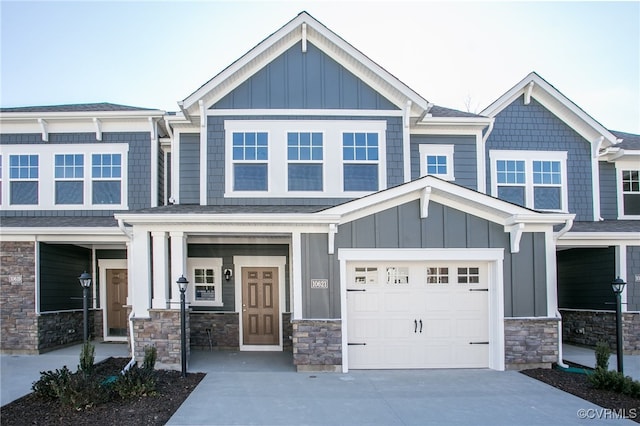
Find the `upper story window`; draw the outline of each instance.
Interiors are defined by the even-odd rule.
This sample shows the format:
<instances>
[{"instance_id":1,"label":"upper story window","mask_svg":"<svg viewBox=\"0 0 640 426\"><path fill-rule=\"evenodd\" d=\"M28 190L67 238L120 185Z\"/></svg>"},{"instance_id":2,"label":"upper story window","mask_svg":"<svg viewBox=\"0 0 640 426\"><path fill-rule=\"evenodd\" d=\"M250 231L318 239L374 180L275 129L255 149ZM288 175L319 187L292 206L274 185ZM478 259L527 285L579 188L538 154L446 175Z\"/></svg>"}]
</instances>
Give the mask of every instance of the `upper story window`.
<instances>
[{"instance_id":1,"label":"upper story window","mask_svg":"<svg viewBox=\"0 0 640 426\"><path fill-rule=\"evenodd\" d=\"M566 152L518 151L490 151L491 169L492 195L504 200L530 208L538 210L567 211L568 207L568 201L566 175Z\"/></svg>"},{"instance_id":2,"label":"upper story window","mask_svg":"<svg viewBox=\"0 0 640 426\"><path fill-rule=\"evenodd\" d=\"M22 154L18 155L9 155L9 162L10 196L10 204L15 205L37 205L39 199L38 195L39 183L39 156L32 154Z\"/></svg>"},{"instance_id":3,"label":"upper story window","mask_svg":"<svg viewBox=\"0 0 640 426\"><path fill-rule=\"evenodd\" d=\"M344 132L342 136L343 144L343 185L344 191L377 191L379 187L378 178L379 146L377 133L360 133Z\"/></svg>"},{"instance_id":4,"label":"upper story window","mask_svg":"<svg viewBox=\"0 0 640 426\"><path fill-rule=\"evenodd\" d=\"M55 204L83 204L84 200L84 156L81 154L56 154L54 159L55 195Z\"/></svg>"},{"instance_id":5,"label":"upper story window","mask_svg":"<svg viewBox=\"0 0 640 426\"><path fill-rule=\"evenodd\" d=\"M233 132L233 144L232 150L233 160L233 173L234 179L233 187L234 191L268 191L268 134L265 132Z\"/></svg>"},{"instance_id":6,"label":"upper story window","mask_svg":"<svg viewBox=\"0 0 640 426\"><path fill-rule=\"evenodd\" d=\"M0 156L0 170L4 170L5 174L0 176L0 190L2 194L8 194L2 209L13 210L33 209L44 210L115 209L127 209L127 187L126 176L128 143L101 144L1 145L0 150L4 155Z\"/></svg>"},{"instance_id":7,"label":"upper story window","mask_svg":"<svg viewBox=\"0 0 640 426\"><path fill-rule=\"evenodd\" d=\"M622 200L623 208L622 210L623 216L640 216L640 170L636 169L634 170L630 169L624 170L621 171L622 191Z\"/></svg>"},{"instance_id":8,"label":"upper story window","mask_svg":"<svg viewBox=\"0 0 640 426\"><path fill-rule=\"evenodd\" d=\"M446 180L454 181L453 159L454 145L419 144L420 166L420 176L429 175L436 176Z\"/></svg>"},{"instance_id":9,"label":"upper story window","mask_svg":"<svg viewBox=\"0 0 640 426\"><path fill-rule=\"evenodd\" d=\"M385 188L386 181L385 156L386 120L295 120L291 121L277 120L226 120L225 124L226 140L225 197L357 197Z\"/></svg>"},{"instance_id":10,"label":"upper story window","mask_svg":"<svg viewBox=\"0 0 640 426\"><path fill-rule=\"evenodd\" d=\"M121 204L121 198L122 160L120 154L115 154L108 153L104 154L92 154L92 183L93 193L92 200L93 204Z\"/></svg>"}]
</instances>

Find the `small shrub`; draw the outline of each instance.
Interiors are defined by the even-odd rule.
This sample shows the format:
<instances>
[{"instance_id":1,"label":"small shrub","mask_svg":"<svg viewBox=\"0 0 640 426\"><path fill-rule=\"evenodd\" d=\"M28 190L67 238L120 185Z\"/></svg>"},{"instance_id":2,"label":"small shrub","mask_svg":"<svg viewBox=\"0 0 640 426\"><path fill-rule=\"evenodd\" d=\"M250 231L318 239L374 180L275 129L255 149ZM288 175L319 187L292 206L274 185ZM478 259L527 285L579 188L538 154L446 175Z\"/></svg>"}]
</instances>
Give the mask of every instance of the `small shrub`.
<instances>
[{"instance_id":1,"label":"small shrub","mask_svg":"<svg viewBox=\"0 0 640 426\"><path fill-rule=\"evenodd\" d=\"M156 376L153 368L140 368L134 364L131 368L120 375L113 385L113 389L121 398L125 399L144 396L151 396L156 394Z\"/></svg>"},{"instance_id":2,"label":"small shrub","mask_svg":"<svg viewBox=\"0 0 640 426\"><path fill-rule=\"evenodd\" d=\"M40 372L40 379L32 384L32 389L36 396L51 400L59 397L58 390L67 386L71 379L73 373L65 366L61 369L57 369L54 371L44 371Z\"/></svg>"},{"instance_id":3,"label":"small shrub","mask_svg":"<svg viewBox=\"0 0 640 426\"><path fill-rule=\"evenodd\" d=\"M599 341L596 346L595 350L596 362L596 368L600 369L609 370L609 360L611 352L608 344L603 341Z\"/></svg>"},{"instance_id":4,"label":"small shrub","mask_svg":"<svg viewBox=\"0 0 640 426\"><path fill-rule=\"evenodd\" d=\"M155 364L157 357L157 350L155 346L145 346L145 354L143 362L143 369L150 370L154 370Z\"/></svg>"},{"instance_id":5,"label":"small shrub","mask_svg":"<svg viewBox=\"0 0 640 426\"><path fill-rule=\"evenodd\" d=\"M602 368L597 368L593 373L588 376L588 381L594 388L599 389L609 390L627 395L636 398L640 398L640 381L635 381L629 376L625 376L621 373L613 370L609 371Z\"/></svg>"},{"instance_id":6,"label":"small shrub","mask_svg":"<svg viewBox=\"0 0 640 426\"><path fill-rule=\"evenodd\" d=\"M95 346L89 342L85 342L82 347L80 357L80 363L77 369L82 372L86 376L90 375L93 371L94 367L95 355Z\"/></svg>"},{"instance_id":7,"label":"small shrub","mask_svg":"<svg viewBox=\"0 0 640 426\"><path fill-rule=\"evenodd\" d=\"M85 373L78 372L71 375L68 383L57 385L59 384L53 384L61 404L71 407L76 410L82 410L105 402L111 399L110 393L103 388L97 380L90 376L85 376Z\"/></svg>"}]
</instances>

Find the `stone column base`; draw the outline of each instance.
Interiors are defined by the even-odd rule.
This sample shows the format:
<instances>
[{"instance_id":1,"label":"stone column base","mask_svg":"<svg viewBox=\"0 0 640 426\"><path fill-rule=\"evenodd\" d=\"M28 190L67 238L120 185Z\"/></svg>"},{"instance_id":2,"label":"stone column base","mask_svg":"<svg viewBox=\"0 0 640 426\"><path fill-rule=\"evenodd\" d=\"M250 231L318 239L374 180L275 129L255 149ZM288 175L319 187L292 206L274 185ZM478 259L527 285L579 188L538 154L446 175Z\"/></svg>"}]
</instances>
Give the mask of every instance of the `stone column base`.
<instances>
[{"instance_id":1,"label":"stone column base","mask_svg":"<svg viewBox=\"0 0 640 426\"><path fill-rule=\"evenodd\" d=\"M505 345L505 366L507 370L520 370L534 368L551 368L552 364L558 361L558 319L552 318L505 318L504 323Z\"/></svg>"},{"instance_id":2,"label":"stone column base","mask_svg":"<svg viewBox=\"0 0 640 426\"><path fill-rule=\"evenodd\" d=\"M292 326L293 362L299 372L339 372L342 368L342 341L341 320L292 320Z\"/></svg>"}]
</instances>

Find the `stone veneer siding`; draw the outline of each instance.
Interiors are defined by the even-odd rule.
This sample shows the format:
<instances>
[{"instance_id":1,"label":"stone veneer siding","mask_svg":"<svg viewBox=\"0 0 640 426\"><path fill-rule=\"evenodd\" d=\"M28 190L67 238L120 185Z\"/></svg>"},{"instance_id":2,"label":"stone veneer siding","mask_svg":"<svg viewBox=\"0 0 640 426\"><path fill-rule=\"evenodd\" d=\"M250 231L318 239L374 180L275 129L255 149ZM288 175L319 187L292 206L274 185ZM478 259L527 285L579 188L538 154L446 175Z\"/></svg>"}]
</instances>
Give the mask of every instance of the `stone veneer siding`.
<instances>
[{"instance_id":1,"label":"stone veneer siding","mask_svg":"<svg viewBox=\"0 0 640 426\"><path fill-rule=\"evenodd\" d=\"M38 319L36 314L35 285L35 242L25 242L0 241L0 250L0 350L4 353L38 353ZM12 282L10 277L20 277L20 282Z\"/></svg>"},{"instance_id":2,"label":"stone veneer siding","mask_svg":"<svg viewBox=\"0 0 640 426\"><path fill-rule=\"evenodd\" d=\"M191 311L190 316L190 336L191 348L198 349L207 350L211 349L216 350L239 350L239 313L219 312ZM211 340L208 339L207 328L211 333Z\"/></svg>"},{"instance_id":3,"label":"stone veneer siding","mask_svg":"<svg viewBox=\"0 0 640 426\"><path fill-rule=\"evenodd\" d=\"M160 369L164 368L181 370L181 347L180 310L161 310L152 309L148 311L151 318L133 318L134 338L134 349L135 359L140 363L144 360L145 347L150 346L155 346L157 350L157 355L156 368ZM189 333L190 313L187 311L186 320L186 328L187 332L186 341L186 358L188 363L190 351L190 338Z\"/></svg>"},{"instance_id":4,"label":"stone veneer siding","mask_svg":"<svg viewBox=\"0 0 640 426\"><path fill-rule=\"evenodd\" d=\"M569 343L585 346L595 347L599 341L607 342L610 348L614 351L616 350L616 325L615 312L609 311L567 310L560 310L563 321L563 341ZM640 355L640 312L625 312L623 315L623 332L624 354Z\"/></svg>"},{"instance_id":5,"label":"stone veneer siding","mask_svg":"<svg viewBox=\"0 0 640 426\"><path fill-rule=\"evenodd\" d=\"M328 371L339 372L342 368L342 325L340 320L293 320L292 325L293 361L298 371Z\"/></svg>"},{"instance_id":6,"label":"stone veneer siding","mask_svg":"<svg viewBox=\"0 0 640 426\"><path fill-rule=\"evenodd\" d=\"M520 370L530 368L550 368L552 364L558 360L558 320L546 318L537 319L533 318L505 318L504 326L505 342L505 367L509 370Z\"/></svg>"},{"instance_id":7,"label":"stone veneer siding","mask_svg":"<svg viewBox=\"0 0 640 426\"><path fill-rule=\"evenodd\" d=\"M50 351L59 347L83 342L84 324L84 318L83 311L70 311L68 312L60 312L44 313L38 316L39 342L39 351L42 352ZM89 312L89 339L93 340L97 339L101 341L103 337L102 322L102 310L97 310L91 309Z\"/></svg>"}]
</instances>

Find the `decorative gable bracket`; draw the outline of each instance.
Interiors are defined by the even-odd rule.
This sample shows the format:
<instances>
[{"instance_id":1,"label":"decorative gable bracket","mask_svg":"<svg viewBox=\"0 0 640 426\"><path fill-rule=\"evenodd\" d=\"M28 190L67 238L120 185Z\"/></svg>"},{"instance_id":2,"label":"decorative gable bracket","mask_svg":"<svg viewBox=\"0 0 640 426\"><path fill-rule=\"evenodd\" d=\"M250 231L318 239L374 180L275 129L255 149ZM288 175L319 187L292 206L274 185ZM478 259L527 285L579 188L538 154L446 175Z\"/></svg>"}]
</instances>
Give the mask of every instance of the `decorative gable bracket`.
<instances>
[{"instance_id":1,"label":"decorative gable bracket","mask_svg":"<svg viewBox=\"0 0 640 426\"><path fill-rule=\"evenodd\" d=\"M525 227L524 223L516 223L516 224L505 226L505 232L510 232L510 243L511 253L518 253L519 251L522 234Z\"/></svg>"},{"instance_id":2,"label":"decorative gable bracket","mask_svg":"<svg viewBox=\"0 0 640 426\"><path fill-rule=\"evenodd\" d=\"M430 186L426 186L421 190L420 197L420 208L421 212L420 214L422 219L427 218L428 216L428 210L430 198L432 192L432 188Z\"/></svg>"},{"instance_id":3,"label":"decorative gable bracket","mask_svg":"<svg viewBox=\"0 0 640 426\"><path fill-rule=\"evenodd\" d=\"M333 223L331 223L330 225L329 223L328 240L328 254L332 256L335 252L335 235L337 234L338 230L338 225Z\"/></svg>"}]
</instances>

